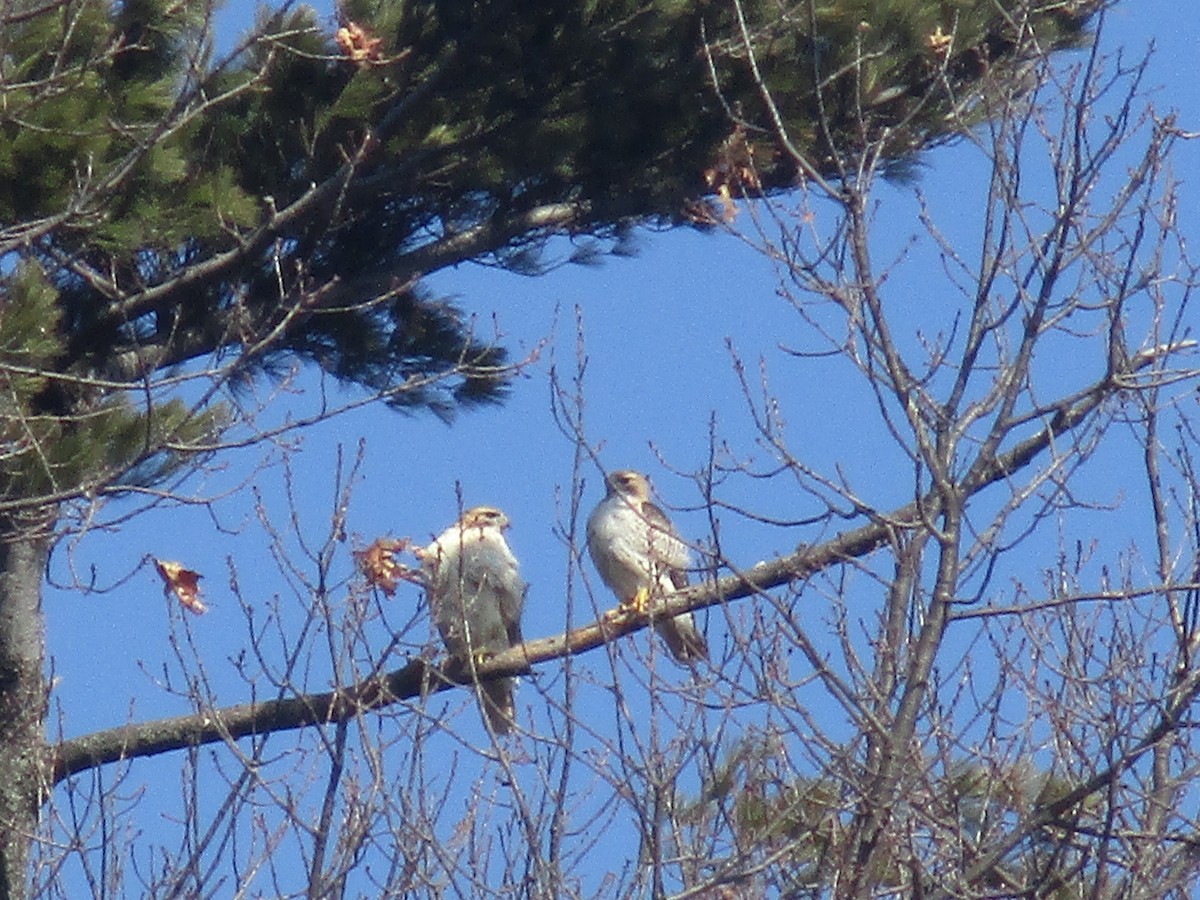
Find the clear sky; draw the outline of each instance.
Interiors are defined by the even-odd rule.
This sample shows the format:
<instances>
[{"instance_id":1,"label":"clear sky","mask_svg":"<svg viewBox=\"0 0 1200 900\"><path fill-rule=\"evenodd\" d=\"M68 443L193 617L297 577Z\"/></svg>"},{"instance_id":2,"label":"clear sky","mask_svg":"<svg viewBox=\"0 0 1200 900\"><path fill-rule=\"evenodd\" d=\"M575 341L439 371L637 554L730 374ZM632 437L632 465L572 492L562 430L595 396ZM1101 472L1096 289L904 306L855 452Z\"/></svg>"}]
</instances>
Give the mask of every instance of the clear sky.
<instances>
[{"instance_id":1,"label":"clear sky","mask_svg":"<svg viewBox=\"0 0 1200 900\"><path fill-rule=\"evenodd\" d=\"M673 514L684 536L706 539L709 527L694 485L669 470L701 470L709 456L710 423L737 454L756 456L728 346L741 354L756 384L761 358L783 410L792 444L813 467L830 472L839 465L864 496L883 509L905 501L906 484L887 465L895 450L877 426L859 428L864 392L837 361L800 363L781 349L806 340L793 312L777 295L770 263L732 235L638 232L636 257L607 259L598 267L564 265L533 279L469 264L429 279L431 289L452 296L488 330L494 319L515 357L538 348L538 356L517 381L507 405L462 414L450 428L429 415L402 416L371 406L297 435L298 451L291 456L301 529L312 537L327 530L338 446L351 457L363 439L365 456L347 527L364 542L387 533L426 540L456 519L458 484L466 505L500 505L513 521L510 539L530 586L524 624L527 638L561 633L566 623L567 552L559 535L572 477L573 442L557 429L551 406L553 369L569 390L576 363L576 309L580 311L586 357L586 434L606 468L638 468L650 474L667 505L686 508ZM105 592L50 591L45 605L66 734L190 710L155 682L170 651L169 609L156 574L147 567L122 582L147 553L201 570L209 613L189 625L224 703L248 700L239 681L227 677L228 661L246 644L245 625L229 591L227 559L234 564L244 595L266 599L284 589L252 517L252 497L243 491L206 509L168 507L149 512L109 533L94 531L58 549L51 568L56 581L92 578ZM1159 46L1149 79L1159 87L1160 109L1178 108L1182 127L1200 131L1200 20L1192 0L1162 0L1154 4L1122 3L1109 15L1104 43L1139 55L1152 39ZM970 247L985 184L978 157L961 145L931 153L917 183L945 232ZM747 565L822 537L802 530L757 527L731 517L722 534L727 554ZM876 259L889 260L920 232L911 188L884 188ZM914 319L936 314L927 248L915 247L889 286L892 302L912 304ZM780 498L745 480L729 486L737 500L795 520L817 512L798 495ZM274 463L251 476L276 527L290 531L278 452ZM218 492L254 472L264 453L254 448L224 458L229 468L194 485L197 493ZM138 784L162 777L170 791L179 762L137 762L131 777ZM1181 217L1185 232L1200 235L1200 193L1188 182ZM1181 146L1177 158L1180 177L1189 182L1200 169L1200 146ZM587 463L583 515L603 494L600 473ZM396 610L419 603L419 590L402 587L393 602ZM561 240L548 246L548 259L565 258L570 248ZM708 638L720 648L722 627L714 614ZM298 384L312 393L318 380L309 372ZM585 661L600 670L609 664L601 653ZM462 698L432 700L459 711ZM519 708L537 701L529 690L518 698ZM816 207L817 225L832 212ZM307 399L282 400L300 409ZM353 396L331 385L333 396ZM751 225L744 213L734 226Z\"/></svg>"}]
</instances>

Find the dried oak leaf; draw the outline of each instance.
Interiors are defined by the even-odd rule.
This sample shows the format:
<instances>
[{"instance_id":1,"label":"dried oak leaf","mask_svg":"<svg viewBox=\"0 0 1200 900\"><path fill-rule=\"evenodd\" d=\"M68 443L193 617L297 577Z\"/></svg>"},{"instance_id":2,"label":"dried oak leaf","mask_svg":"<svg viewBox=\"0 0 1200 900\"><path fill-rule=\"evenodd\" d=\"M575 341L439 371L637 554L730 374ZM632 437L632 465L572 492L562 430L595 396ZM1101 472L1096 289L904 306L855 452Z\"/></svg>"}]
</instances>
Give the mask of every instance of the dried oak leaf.
<instances>
[{"instance_id":1,"label":"dried oak leaf","mask_svg":"<svg viewBox=\"0 0 1200 900\"><path fill-rule=\"evenodd\" d=\"M399 579L409 580L412 576L412 569L395 559L395 554L406 549L410 543L407 539L377 538L363 550L354 550L354 556L368 583L372 586L378 588L388 597L394 596Z\"/></svg>"},{"instance_id":2,"label":"dried oak leaf","mask_svg":"<svg viewBox=\"0 0 1200 900\"><path fill-rule=\"evenodd\" d=\"M164 595L174 594L184 608L197 615L207 612L208 608L199 598L199 581L202 576L198 573L185 567L179 562L160 560L156 558L153 561L156 569L164 582Z\"/></svg>"},{"instance_id":3,"label":"dried oak leaf","mask_svg":"<svg viewBox=\"0 0 1200 900\"><path fill-rule=\"evenodd\" d=\"M734 197L762 191L762 186L755 167L753 146L747 141L743 128L738 127L724 140L718 150L714 164L702 173L706 186L716 194L719 204L719 220L726 223L733 221L737 214L737 208ZM713 211L718 210L718 206L712 206Z\"/></svg>"},{"instance_id":4,"label":"dried oak leaf","mask_svg":"<svg viewBox=\"0 0 1200 900\"><path fill-rule=\"evenodd\" d=\"M382 38L374 37L368 30L348 19L346 25L338 29L335 35L335 41L347 57L356 62L375 62L381 59Z\"/></svg>"},{"instance_id":5,"label":"dried oak leaf","mask_svg":"<svg viewBox=\"0 0 1200 900\"><path fill-rule=\"evenodd\" d=\"M944 57L948 54L954 39L953 34L946 34L939 24L933 33L928 36L926 40L929 47L936 55Z\"/></svg>"}]
</instances>

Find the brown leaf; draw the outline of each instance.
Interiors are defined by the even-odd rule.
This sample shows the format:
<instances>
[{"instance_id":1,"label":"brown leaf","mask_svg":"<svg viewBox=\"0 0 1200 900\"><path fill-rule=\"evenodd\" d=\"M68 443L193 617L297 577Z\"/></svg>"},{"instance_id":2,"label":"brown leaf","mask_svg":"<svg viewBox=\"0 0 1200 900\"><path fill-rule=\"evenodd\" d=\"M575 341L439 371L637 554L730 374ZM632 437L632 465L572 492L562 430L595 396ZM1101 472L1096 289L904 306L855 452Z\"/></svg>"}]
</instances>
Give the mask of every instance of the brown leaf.
<instances>
[{"instance_id":1,"label":"brown leaf","mask_svg":"<svg viewBox=\"0 0 1200 900\"><path fill-rule=\"evenodd\" d=\"M164 581L164 595L173 593L184 608L195 614L203 614L209 610L199 597L199 580L202 576L198 573L185 567L181 563L154 558L155 568Z\"/></svg>"},{"instance_id":2,"label":"brown leaf","mask_svg":"<svg viewBox=\"0 0 1200 900\"><path fill-rule=\"evenodd\" d=\"M927 37L927 43L930 48L936 55L944 57L948 54L954 39L953 34L945 34L940 24L938 25L933 33Z\"/></svg>"},{"instance_id":3,"label":"brown leaf","mask_svg":"<svg viewBox=\"0 0 1200 900\"><path fill-rule=\"evenodd\" d=\"M354 550L354 556L368 583L378 588L388 597L394 596L398 581L402 579L412 579L412 570L395 559L395 554L406 549L410 542L406 539L376 538L365 550Z\"/></svg>"},{"instance_id":4,"label":"brown leaf","mask_svg":"<svg viewBox=\"0 0 1200 900\"><path fill-rule=\"evenodd\" d=\"M359 63L380 61L381 57L382 39L373 36L370 32L351 20L347 20L347 24L336 31L335 41L345 54L352 60Z\"/></svg>"},{"instance_id":5,"label":"brown leaf","mask_svg":"<svg viewBox=\"0 0 1200 900\"><path fill-rule=\"evenodd\" d=\"M717 196L717 204L709 206L718 221L729 223L738 215L735 198L762 191L762 186L754 164L754 148L747 140L743 129L739 126L720 144L714 164L702 172L705 183Z\"/></svg>"}]
</instances>

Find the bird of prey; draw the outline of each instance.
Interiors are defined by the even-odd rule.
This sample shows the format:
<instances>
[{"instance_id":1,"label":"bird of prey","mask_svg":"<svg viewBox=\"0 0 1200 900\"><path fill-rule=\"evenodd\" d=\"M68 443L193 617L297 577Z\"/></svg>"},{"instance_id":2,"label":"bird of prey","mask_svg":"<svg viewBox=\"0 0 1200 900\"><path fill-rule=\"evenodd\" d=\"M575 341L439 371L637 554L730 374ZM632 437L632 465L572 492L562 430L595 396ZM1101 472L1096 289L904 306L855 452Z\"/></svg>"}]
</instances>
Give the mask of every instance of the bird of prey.
<instances>
[{"instance_id":1,"label":"bird of prey","mask_svg":"<svg viewBox=\"0 0 1200 900\"><path fill-rule=\"evenodd\" d=\"M486 659L521 642L520 620L527 586L518 573L518 563L503 535L510 521L500 509L480 505L468 510L420 554L432 617L451 657L459 665L473 667ZM478 689L484 716L493 733L508 734L514 725L514 678L500 678L479 683Z\"/></svg>"},{"instance_id":2,"label":"bird of prey","mask_svg":"<svg viewBox=\"0 0 1200 900\"><path fill-rule=\"evenodd\" d=\"M611 472L606 479L607 495L590 515L587 524L588 550L604 583L613 590L620 602L619 612L626 609L652 613L652 601L688 584L687 569L691 561L690 552L663 511L650 500L650 486L647 477L631 469ZM674 617L655 621L655 627L677 661L693 664L708 657L708 647L689 611Z\"/></svg>"}]
</instances>

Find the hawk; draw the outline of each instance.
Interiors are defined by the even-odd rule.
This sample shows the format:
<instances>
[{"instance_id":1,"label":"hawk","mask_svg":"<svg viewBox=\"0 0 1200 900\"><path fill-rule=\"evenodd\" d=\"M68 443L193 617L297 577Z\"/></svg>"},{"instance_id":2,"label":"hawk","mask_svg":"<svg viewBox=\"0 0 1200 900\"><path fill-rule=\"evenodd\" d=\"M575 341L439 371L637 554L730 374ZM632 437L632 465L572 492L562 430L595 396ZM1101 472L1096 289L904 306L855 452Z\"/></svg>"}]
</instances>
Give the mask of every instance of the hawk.
<instances>
[{"instance_id":1,"label":"hawk","mask_svg":"<svg viewBox=\"0 0 1200 900\"><path fill-rule=\"evenodd\" d=\"M590 515L587 524L588 549L602 580L616 595L622 607L644 610L651 600L688 585L687 569L691 561L690 552L663 511L650 500L650 485L647 477L631 469L611 472L606 479L607 495ZM674 658L682 662L693 664L708 657L708 646L689 611L674 617L656 621L654 627L665 640Z\"/></svg>"},{"instance_id":2,"label":"hawk","mask_svg":"<svg viewBox=\"0 0 1200 900\"><path fill-rule=\"evenodd\" d=\"M451 658L459 664L472 667L492 656L522 642L520 620L527 587L518 572L518 563L503 535L510 521L500 509L480 505L466 511L459 520L420 552L431 614ZM495 734L508 734L514 726L513 678L501 678L479 683L478 690L486 722Z\"/></svg>"}]
</instances>

